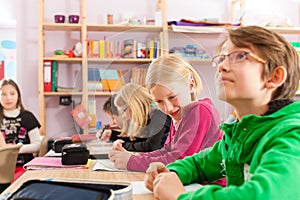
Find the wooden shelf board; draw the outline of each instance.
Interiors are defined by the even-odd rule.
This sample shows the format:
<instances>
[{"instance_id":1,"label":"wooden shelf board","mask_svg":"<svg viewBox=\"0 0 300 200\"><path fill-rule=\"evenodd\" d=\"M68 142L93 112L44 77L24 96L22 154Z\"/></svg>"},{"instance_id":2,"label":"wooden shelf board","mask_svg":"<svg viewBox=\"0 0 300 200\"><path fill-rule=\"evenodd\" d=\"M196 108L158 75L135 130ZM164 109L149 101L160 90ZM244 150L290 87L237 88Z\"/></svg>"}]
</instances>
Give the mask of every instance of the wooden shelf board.
<instances>
[{"instance_id":1,"label":"wooden shelf board","mask_svg":"<svg viewBox=\"0 0 300 200\"><path fill-rule=\"evenodd\" d=\"M88 94L90 96L111 96L112 94L112 92L103 91L99 91L95 92L89 91Z\"/></svg>"},{"instance_id":2,"label":"wooden shelf board","mask_svg":"<svg viewBox=\"0 0 300 200\"><path fill-rule=\"evenodd\" d=\"M52 57L44 57L44 60L58 61L61 62L70 62L74 63L75 62L82 62L82 58L66 58Z\"/></svg>"},{"instance_id":3,"label":"wooden shelf board","mask_svg":"<svg viewBox=\"0 0 300 200\"><path fill-rule=\"evenodd\" d=\"M72 95L82 95L82 92L44 92L44 95L47 96L57 96Z\"/></svg>"},{"instance_id":4,"label":"wooden shelf board","mask_svg":"<svg viewBox=\"0 0 300 200\"><path fill-rule=\"evenodd\" d=\"M194 63L200 63L207 64L211 63L211 60L209 59L187 59L189 62Z\"/></svg>"},{"instance_id":5,"label":"wooden shelf board","mask_svg":"<svg viewBox=\"0 0 300 200\"><path fill-rule=\"evenodd\" d=\"M88 62L92 62L107 63L113 63L111 62L116 63L149 63L153 60L151 59L140 59L136 58L138 59L131 58L133 59L129 58L103 58L105 59L101 58L88 58Z\"/></svg>"},{"instance_id":6,"label":"wooden shelf board","mask_svg":"<svg viewBox=\"0 0 300 200\"><path fill-rule=\"evenodd\" d=\"M119 32L123 31L138 32L159 32L163 30L163 26L147 25L119 25L115 24L109 25L102 25L93 24L85 26L87 27L87 31L92 31L111 32ZM45 23L43 24L43 28L44 30L55 31L81 31L82 25L80 24L59 23L58 23Z\"/></svg>"},{"instance_id":7,"label":"wooden shelf board","mask_svg":"<svg viewBox=\"0 0 300 200\"><path fill-rule=\"evenodd\" d=\"M300 27L264 27L270 30L274 31L281 34L300 34Z\"/></svg>"},{"instance_id":8,"label":"wooden shelf board","mask_svg":"<svg viewBox=\"0 0 300 200\"><path fill-rule=\"evenodd\" d=\"M76 24L60 23L45 23L43 24L43 28L44 30L55 31L81 31L81 24Z\"/></svg>"},{"instance_id":9,"label":"wooden shelf board","mask_svg":"<svg viewBox=\"0 0 300 200\"><path fill-rule=\"evenodd\" d=\"M123 31L138 32L159 32L163 30L163 28L162 26L148 25L121 25L114 24L110 25L87 25L87 31L93 31L112 32L119 32Z\"/></svg>"}]
</instances>

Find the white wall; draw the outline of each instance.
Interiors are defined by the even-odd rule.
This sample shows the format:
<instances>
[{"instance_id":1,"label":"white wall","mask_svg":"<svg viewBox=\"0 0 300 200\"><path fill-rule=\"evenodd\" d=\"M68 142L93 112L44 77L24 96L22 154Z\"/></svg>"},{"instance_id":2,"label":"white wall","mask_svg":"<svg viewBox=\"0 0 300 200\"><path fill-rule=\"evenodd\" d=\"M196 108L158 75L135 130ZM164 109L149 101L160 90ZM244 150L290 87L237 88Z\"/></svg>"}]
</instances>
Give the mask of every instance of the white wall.
<instances>
[{"instance_id":1,"label":"white wall","mask_svg":"<svg viewBox=\"0 0 300 200\"><path fill-rule=\"evenodd\" d=\"M26 108L31 110L37 117L39 116L38 105L38 56L38 35L37 28L38 16L37 6L38 0L0 0L0 19L17 19L17 44L18 82L22 91L24 104ZM149 18L154 17L153 12L156 0L112 0L108 1L92 0L85 0L88 2L87 7L87 19L88 23L105 23L107 13L113 13L115 23L120 22L123 17L130 16L134 16L142 19L145 17ZM278 24L286 18L291 25L299 26L299 3L295 0L245 0L246 11L245 14L245 24L256 24L263 25L269 22L274 24ZM178 20L182 18L193 19L201 19L207 17L215 17L219 18L221 22L230 22L230 0L168 0L168 20ZM53 137L71 135L75 133L72 120L69 114L71 107L66 107L58 106L58 98L51 98L47 100L48 109L47 112L51 117L47 117L49 137ZM170 47L175 44L180 43L183 45L193 42L203 47L212 55L214 48L221 36L193 35L171 34ZM219 109L223 119L227 115L228 111L223 103L216 99L214 85L214 70L207 65L194 65L204 80L205 86L205 91L203 95L207 95L211 97ZM54 13L63 13L67 14L75 13L79 13L78 0L45 0L47 5L45 13L45 20L52 21ZM55 45L65 44L67 49L72 44L66 44L64 40L62 41L54 37L51 42ZM109 119L101 112L102 107L97 109L101 118L106 123Z\"/></svg>"}]
</instances>

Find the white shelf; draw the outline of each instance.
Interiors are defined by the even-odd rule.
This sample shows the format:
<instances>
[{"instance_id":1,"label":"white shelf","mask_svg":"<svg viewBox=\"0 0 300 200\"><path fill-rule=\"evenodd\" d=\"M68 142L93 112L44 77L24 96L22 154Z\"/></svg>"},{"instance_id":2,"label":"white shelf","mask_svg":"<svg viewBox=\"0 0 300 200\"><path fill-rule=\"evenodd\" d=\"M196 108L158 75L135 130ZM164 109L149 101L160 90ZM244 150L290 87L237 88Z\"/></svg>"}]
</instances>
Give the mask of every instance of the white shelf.
<instances>
[{"instance_id":1,"label":"white shelf","mask_svg":"<svg viewBox=\"0 0 300 200\"><path fill-rule=\"evenodd\" d=\"M226 33L226 29L233 28L238 28L238 26L181 26L171 25L168 29L174 32L191 33L214 34ZM274 31L281 34L300 34L300 27L264 27L270 30Z\"/></svg>"},{"instance_id":2,"label":"white shelf","mask_svg":"<svg viewBox=\"0 0 300 200\"><path fill-rule=\"evenodd\" d=\"M170 25L172 26L168 28L170 29L174 32L189 33L199 33L206 34L217 33L215 34L225 33L226 31L226 27L222 26L182 26Z\"/></svg>"}]
</instances>

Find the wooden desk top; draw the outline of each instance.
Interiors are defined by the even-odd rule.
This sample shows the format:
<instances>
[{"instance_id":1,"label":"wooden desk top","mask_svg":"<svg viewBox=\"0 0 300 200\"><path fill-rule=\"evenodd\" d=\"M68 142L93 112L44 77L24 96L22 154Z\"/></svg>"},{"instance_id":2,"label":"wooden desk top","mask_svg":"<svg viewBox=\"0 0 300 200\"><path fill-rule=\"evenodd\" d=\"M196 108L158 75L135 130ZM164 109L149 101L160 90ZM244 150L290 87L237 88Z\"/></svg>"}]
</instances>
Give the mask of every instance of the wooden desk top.
<instances>
[{"instance_id":1,"label":"wooden desk top","mask_svg":"<svg viewBox=\"0 0 300 200\"><path fill-rule=\"evenodd\" d=\"M97 160L92 160L91 167L88 169L71 169L63 170L65 169L53 170L28 170L9 187L4 191L1 195L5 194L9 192L12 193L18 188L25 182L29 180L35 179L54 178L60 179L67 178L80 179L96 181L110 181L123 182L140 181L144 181L144 173L138 172L117 172L97 171L93 171L92 169ZM152 194L133 194L133 200L141 200L139 199L148 200L153 200L154 198Z\"/></svg>"}]
</instances>

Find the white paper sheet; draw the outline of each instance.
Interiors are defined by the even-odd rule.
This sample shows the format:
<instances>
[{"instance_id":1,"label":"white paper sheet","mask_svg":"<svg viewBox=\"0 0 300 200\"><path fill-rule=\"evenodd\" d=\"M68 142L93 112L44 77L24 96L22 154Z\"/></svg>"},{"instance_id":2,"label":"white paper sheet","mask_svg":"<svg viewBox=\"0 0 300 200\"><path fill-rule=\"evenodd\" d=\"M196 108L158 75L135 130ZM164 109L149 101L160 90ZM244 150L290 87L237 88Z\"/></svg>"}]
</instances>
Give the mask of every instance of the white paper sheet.
<instances>
[{"instance_id":1,"label":"white paper sheet","mask_svg":"<svg viewBox=\"0 0 300 200\"><path fill-rule=\"evenodd\" d=\"M128 171L126 170L121 170L116 168L113 162L108 159L100 159L102 160L97 160L97 162L93 168L94 171Z\"/></svg>"},{"instance_id":2,"label":"white paper sheet","mask_svg":"<svg viewBox=\"0 0 300 200\"><path fill-rule=\"evenodd\" d=\"M137 181L135 182L129 182L132 184L133 190L133 194L147 194L152 193L152 192L148 190L145 186L143 181ZM202 185L197 183L194 183L186 186L184 186L187 191L194 191L202 187Z\"/></svg>"}]
</instances>

